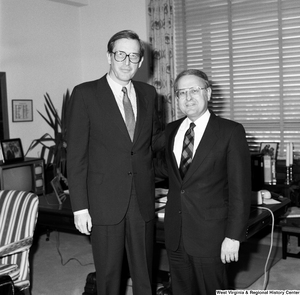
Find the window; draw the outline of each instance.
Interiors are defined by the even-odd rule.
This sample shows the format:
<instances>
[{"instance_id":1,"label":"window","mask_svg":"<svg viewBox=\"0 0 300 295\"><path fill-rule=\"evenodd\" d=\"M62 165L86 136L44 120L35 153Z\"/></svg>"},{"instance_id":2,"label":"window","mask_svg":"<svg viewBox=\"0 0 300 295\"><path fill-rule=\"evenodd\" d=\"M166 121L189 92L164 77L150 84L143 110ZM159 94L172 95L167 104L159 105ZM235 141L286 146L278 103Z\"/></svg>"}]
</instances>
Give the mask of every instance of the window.
<instances>
[{"instance_id":1,"label":"window","mask_svg":"<svg viewBox=\"0 0 300 295\"><path fill-rule=\"evenodd\" d=\"M213 98L210 106L213 111L220 116L240 122L246 129L248 142L251 152L259 152L260 142L279 142L279 158L285 158L286 142L293 142L295 151L300 158L300 0L292 0L174 0L175 48L176 52L175 65L177 74L183 70L189 68L203 69L211 79L213 87Z\"/></svg>"}]
</instances>

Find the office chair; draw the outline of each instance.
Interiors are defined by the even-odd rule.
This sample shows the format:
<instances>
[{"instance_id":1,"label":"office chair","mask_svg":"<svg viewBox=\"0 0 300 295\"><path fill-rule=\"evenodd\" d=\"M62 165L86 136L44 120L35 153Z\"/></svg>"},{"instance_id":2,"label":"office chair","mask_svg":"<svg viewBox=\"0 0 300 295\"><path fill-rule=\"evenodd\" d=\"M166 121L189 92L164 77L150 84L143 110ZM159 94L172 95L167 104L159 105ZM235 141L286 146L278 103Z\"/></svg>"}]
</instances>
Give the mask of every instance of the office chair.
<instances>
[{"instance_id":1,"label":"office chair","mask_svg":"<svg viewBox=\"0 0 300 295\"><path fill-rule=\"evenodd\" d=\"M30 192L10 190L2 190L0 193L0 275L9 275L12 279L16 290L22 291L22 294L31 294L30 289L30 276L29 255L29 251L33 241L33 236L36 224L38 213L38 196Z\"/></svg>"}]
</instances>

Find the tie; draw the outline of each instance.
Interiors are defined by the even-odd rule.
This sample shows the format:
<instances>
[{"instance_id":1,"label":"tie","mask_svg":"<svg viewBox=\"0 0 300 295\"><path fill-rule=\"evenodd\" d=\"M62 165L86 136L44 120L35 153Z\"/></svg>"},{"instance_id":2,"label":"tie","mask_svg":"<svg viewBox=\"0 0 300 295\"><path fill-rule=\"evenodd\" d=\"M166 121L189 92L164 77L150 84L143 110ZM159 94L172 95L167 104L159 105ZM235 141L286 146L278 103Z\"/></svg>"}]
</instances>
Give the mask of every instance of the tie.
<instances>
[{"instance_id":1,"label":"tie","mask_svg":"<svg viewBox=\"0 0 300 295\"><path fill-rule=\"evenodd\" d=\"M194 130L193 130L196 125L194 123L190 123L190 128L186 131L183 143L183 146L181 160L179 170L182 178L184 178L185 175L192 161L193 152L194 142Z\"/></svg>"},{"instance_id":2,"label":"tie","mask_svg":"<svg viewBox=\"0 0 300 295\"><path fill-rule=\"evenodd\" d=\"M131 141L133 141L134 132L135 126L135 120L133 111L132 106L127 93L127 88L123 86L122 91L124 93L123 98L123 103L125 115L125 120L129 135L130 135Z\"/></svg>"}]
</instances>

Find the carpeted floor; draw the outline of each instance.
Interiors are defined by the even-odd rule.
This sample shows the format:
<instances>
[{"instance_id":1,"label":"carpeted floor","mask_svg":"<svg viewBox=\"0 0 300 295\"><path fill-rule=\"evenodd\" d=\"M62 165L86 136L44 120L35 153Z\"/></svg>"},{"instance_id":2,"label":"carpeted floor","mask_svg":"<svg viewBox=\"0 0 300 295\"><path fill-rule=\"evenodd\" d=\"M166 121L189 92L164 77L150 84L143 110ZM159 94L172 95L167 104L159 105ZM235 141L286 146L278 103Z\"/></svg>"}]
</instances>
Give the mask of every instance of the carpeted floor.
<instances>
[{"instance_id":1,"label":"carpeted floor","mask_svg":"<svg viewBox=\"0 0 300 295\"><path fill-rule=\"evenodd\" d=\"M89 273L95 271L91 251L91 246L88 237L85 236L59 232L52 232L50 236L50 240L46 241L46 234L36 237L31 252L32 261L31 265L32 283L32 295L78 295L83 293L87 275Z\"/></svg>"},{"instance_id":2,"label":"carpeted floor","mask_svg":"<svg viewBox=\"0 0 300 295\"><path fill-rule=\"evenodd\" d=\"M48 242L45 235L37 237L31 251L32 263L32 295L80 295L83 293L87 275L95 270L92 259L91 248L88 237L75 234L52 232ZM236 269L237 265L231 269L230 276L235 288L238 289L246 289L261 290L263 286L263 276L264 266L269 247L268 246L270 237L268 235L262 237L258 236L250 240L249 243L241 248L240 259L240 266L239 270ZM280 240L280 236L278 233L274 243L274 249L269 263L272 267L269 273L269 277L267 289L274 290L280 290L284 289L295 290L300 290L300 260L295 258L280 259L281 255ZM165 253L161 252L161 269L167 269L167 261ZM132 295L129 279L126 295ZM292 243L296 244L296 240Z\"/></svg>"},{"instance_id":3,"label":"carpeted floor","mask_svg":"<svg viewBox=\"0 0 300 295\"><path fill-rule=\"evenodd\" d=\"M279 259L276 263L278 256L282 258L281 251L282 249L281 232L279 228L275 228L274 237L274 253L272 252L271 256L275 257L272 264L270 259L271 268L266 274L266 276L263 275L246 289L253 290L262 290L265 285L267 290L300 290L300 274L299 270L300 266L300 259L296 258L287 257L287 259ZM253 237L252 242L257 243L269 246L270 242L270 234L266 234L266 232L262 232L259 236L259 234ZM297 237L291 236L289 240L288 247L288 251L294 253L298 253L300 250Z\"/></svg>"},{"instance_id":4,"label":"carpeted floor","mask_svg":"<svg viewBox=\"0 0 300 295\"><path fill-rule=\"evenodd\" d=\"M270 250L270 246L264 244L254 243L254 241L250 241L241 245L239 256L239 262L228 264L228 270L230 286L233 289L245 289L247 288L262 276L266 263L266 259L268 256ZM275 245L272 249L267 267L268 270L276 264L282 257L281 248Z\"/></svg>"}]
</instances>

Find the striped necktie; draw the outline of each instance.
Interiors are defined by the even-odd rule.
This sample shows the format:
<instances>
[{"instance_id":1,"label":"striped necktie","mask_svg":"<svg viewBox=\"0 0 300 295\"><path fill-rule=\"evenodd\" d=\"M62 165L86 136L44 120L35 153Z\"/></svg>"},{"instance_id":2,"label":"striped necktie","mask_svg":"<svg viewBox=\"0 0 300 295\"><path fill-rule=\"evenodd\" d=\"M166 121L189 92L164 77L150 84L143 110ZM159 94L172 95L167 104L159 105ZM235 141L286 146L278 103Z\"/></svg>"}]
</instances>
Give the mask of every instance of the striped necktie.
<instances>
[{"instance_id":1,"label":"striped necktie","mask_svg":"<svg viewBox=\"0 0 300 295\"><path fill-rule=\"evenodd\" d=\"M124 93L123 98L123 103L125 115L125 120L127 129L131 139L131 141L133 141L135 126L135 119L131 103L127 93L127 88L123 86L122 91Z\"/></svg>"},{"instance_id":2,"label":"striped necktie","mask_svg":"<svg viewBox=\"0 0 300 295\"><path fill-rule=\"evenodd\" d=\"M186 131L183 143L183 147L182 152L180 165L179 170L180 174L183 179L192 161L194 144L194 130L193 130L196 125L192 122L190 125L190 128Z\"/></svg>"}]
</instances>

